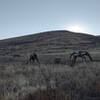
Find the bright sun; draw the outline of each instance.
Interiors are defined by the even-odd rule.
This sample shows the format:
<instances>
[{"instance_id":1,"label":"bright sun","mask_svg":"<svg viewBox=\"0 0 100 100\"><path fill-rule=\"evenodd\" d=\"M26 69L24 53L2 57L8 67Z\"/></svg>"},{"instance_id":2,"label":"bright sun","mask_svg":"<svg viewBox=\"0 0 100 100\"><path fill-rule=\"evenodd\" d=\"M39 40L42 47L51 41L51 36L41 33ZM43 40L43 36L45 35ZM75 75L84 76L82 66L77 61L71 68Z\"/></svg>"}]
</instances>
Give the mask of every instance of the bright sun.
<instances>
[{"instance_id":1,"label":"bright sun","mask_svg":"<svg viewBox=\"0 0 100 100\"><path fill-rule=\"evenodd\" d=\"M85 31L82 27L78 25L73 25L75 26L71 26L67 29L70 31L77 32L85 32Z\"/></svg>"}]
</instances>

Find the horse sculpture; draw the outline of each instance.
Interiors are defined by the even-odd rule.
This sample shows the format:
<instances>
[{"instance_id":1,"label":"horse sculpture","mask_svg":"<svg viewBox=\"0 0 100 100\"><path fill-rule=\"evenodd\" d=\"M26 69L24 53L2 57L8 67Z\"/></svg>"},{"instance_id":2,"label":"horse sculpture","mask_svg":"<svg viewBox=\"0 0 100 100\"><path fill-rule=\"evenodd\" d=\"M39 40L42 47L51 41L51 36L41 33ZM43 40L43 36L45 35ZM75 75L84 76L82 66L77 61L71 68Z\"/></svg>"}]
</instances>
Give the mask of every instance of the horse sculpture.
<instances>
[{"instance_id":1,"label":"horse sculpture","mask_svg":"<svg viewBox=\"0 0 100 100\"><path fill-rule=\"evenodd\" d=\"M36 53L34 53L30 55L28 62L33 62L34 64L35 60L38 64L40 63L38 57Z\"/></svg>"},{"instance_id":2,"label":"horse sculpture","mask_svg":"<svg viewBox=\"0 0 100 100\"><path fill-rule=\"evenodd\" d=\"M93 61L93 60L90 54L86 51L83 51L79 50L81 51L71 53L70 56L70 58L71 66L75 65L77 58L80 57L83 59L81 60L86 62L86 57L87 57L91 60L89 61Z\"/></svg>"}]
</instances>

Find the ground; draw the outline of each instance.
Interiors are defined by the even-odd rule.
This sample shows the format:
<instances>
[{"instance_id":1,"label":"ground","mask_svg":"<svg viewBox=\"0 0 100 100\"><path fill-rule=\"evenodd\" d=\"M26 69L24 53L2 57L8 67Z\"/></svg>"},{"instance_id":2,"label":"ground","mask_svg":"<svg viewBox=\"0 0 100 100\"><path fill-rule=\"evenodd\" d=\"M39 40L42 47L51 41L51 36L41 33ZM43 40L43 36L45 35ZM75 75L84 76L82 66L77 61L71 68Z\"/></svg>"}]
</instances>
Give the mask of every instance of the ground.
<instances>
[{"instance_id":1,"label":"ground","mask_svg":"<svg viewBox=\"0 0 100 100\"><path fill-rule=\"evenodd\" d=\"M99 50L95 49L97 50L91 50L89 51L94 61L92 62L88 61L83 63L79 58L77 62L73 67L70 66L68 61L69 55L69 53L56 53L40 54L39 56L41 64L39 65L37 62L33 63L32 62L27 64L26 62L28 58L22 59L24 57L17 56L13 59L10 57L6 58L6 60L10 59L9 62L1 63L0 66L0 90L1 98L0 100L9 100L21 100L19 99L24 100L25 96L26 96L31 93L33 93L34 96L34 94L38 89L42 89L43 90L48 88L55 89L62 89L62 90L65 94L71 98L72 99L65 99L68 100L80 100L82 97L83 99L82 100L92 100L92 98L94 98L93 100L100 100L100 57ZM58 58L56 57L61 58L61 62L59 64L55 64L54 61L55 58ZM73 92L73 96L72 94ZM83 98L82 96L83 94Z\"/></svg>"}]
</instances>

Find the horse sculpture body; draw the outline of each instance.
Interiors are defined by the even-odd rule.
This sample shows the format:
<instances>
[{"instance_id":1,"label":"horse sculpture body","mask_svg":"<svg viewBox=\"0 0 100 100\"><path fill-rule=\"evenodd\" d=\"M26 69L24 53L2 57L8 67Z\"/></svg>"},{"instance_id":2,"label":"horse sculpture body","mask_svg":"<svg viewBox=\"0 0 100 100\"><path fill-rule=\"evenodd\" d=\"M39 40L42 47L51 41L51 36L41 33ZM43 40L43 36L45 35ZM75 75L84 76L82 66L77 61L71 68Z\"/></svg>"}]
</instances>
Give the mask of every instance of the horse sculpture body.
<instances>
[{"instance_id":1,"label":"horse sculpture body","mask_svg":"<svg viewBox=\"0 0 100 100\"><path fill-rule=\"evenodd\" d=\"M32 53L34 54L31 54L28 62L33 62L33 64L36 60L37 63L40 63L38 57L36 53Z\"/></svg>"},{"instance_id":2,"label":"horse sculpture body","mask_svg":"<svg viewBox=\"0 0 100 100\"><path fill-rule=\"evenodd\" d=\"M81 60L86 62L86 57L87 57L91 60L89 61L93 61L92 57L90 55L87 51L76 51L78 52L74 52L70 54L70 58L71 66L75 65L77 58L80 57L83 59Z\"/></svg>"}]
</instances>

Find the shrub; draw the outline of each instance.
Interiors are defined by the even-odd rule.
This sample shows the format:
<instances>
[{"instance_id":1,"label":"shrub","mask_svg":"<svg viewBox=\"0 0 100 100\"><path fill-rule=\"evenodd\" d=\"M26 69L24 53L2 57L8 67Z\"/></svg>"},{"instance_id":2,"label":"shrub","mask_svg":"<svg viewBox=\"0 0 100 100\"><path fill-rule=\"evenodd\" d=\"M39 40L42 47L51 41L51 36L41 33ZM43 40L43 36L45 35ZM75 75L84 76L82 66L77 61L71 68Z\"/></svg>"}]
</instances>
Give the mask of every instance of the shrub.
<instances>
[{"instance_id":1,"label":"shrub","mask_svg":"<svg viewBox=\"0 0 100 100\"><path fill-rule=\"evenodd\" d=\"M30 94L26 95L24 100L69 100L68 97L63 90L59 89L48 89L44 90L38 90L32 94Z\"/></svg>"}]
</instances>

